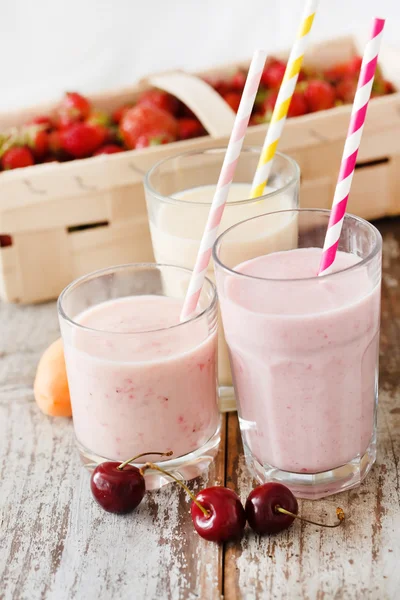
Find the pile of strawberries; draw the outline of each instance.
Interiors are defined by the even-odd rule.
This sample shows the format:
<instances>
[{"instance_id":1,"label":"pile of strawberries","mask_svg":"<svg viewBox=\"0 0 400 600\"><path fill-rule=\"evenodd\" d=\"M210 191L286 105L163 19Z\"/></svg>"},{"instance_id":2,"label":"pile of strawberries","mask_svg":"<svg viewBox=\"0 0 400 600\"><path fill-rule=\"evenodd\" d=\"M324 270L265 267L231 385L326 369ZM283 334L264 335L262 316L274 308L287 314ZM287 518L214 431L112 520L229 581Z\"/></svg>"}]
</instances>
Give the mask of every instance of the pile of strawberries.
<instances>
[{"instance_id":1,"label":"pile of strawberries","mask_svg":"<svg viewBox=\"0 0 400 600\"><path fill-rule=\"evenodd\" d=\"M300 71L297 84L290 105L288 113L289 118L332 108L345 104L352 103L355 95L362 60L361 56L354 56L349 60L324 70L310 69L305 68ZM262 76L250 124L252 125L269 122L276 102L278 93L286 68L286 63L275 58L268 58ZM234 76L229 86L229 82L221 81L214 84L215 89L223 96L233 109L237 109L241 90L243 89L246 73L239 71ZM395 92L394 86L384 78L378 66L372 90L372 97L381 96Z\"/></svg>"},{"instance_id":2,"label":"pile of strawberries","mask_svg":"<svg viewBox=\"0 0 400 600\"><path fill-rule=\"evenodd\" d=\"M136 101L119 107L110 114L95 109L87 98L75 92L66 93L54 114L37 116L29 122L0 136L0 165L2 170L14 169L40 163L78 159L105 154L109 154L203 136L207 133L194 114L181 101L164 91L152 89L142 93ZM347 62L322 71L302 69L300 73L290 106L288 116L294 117L352 102L354 97L362 58L356 56ZM275 58L269 58L266 63L255 103L250 125L269 122L276 102L278 91L284 75L286 63ZM233 110L237 112L246 78L245 70L238 70L233 76L222 79L208 79L208 83L220 94ZM378 67L371 96L390 94L395 91L393 85L384 79Z\"/></svg>"}]
</instances>

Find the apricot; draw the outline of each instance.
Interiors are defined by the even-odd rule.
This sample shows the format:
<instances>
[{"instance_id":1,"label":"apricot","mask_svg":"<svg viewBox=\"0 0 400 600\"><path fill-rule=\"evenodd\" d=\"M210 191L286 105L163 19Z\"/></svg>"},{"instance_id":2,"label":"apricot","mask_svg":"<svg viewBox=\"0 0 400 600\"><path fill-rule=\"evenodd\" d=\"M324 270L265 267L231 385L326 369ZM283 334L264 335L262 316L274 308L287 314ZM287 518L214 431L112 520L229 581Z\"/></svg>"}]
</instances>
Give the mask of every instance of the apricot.
<instances>
[{"instance_id":1,"label":"apricot","mask_svg":"<svg viewBox=\"0 0 400 600\"><path fill-rule=\"evenodd\" d=\"M35 399L41 411L47 415L70 417L72 414L69 391L62 340L59 338L46 349L41 358L38 365L34 386L34 393Z\"/></svg>"}]
</instances>

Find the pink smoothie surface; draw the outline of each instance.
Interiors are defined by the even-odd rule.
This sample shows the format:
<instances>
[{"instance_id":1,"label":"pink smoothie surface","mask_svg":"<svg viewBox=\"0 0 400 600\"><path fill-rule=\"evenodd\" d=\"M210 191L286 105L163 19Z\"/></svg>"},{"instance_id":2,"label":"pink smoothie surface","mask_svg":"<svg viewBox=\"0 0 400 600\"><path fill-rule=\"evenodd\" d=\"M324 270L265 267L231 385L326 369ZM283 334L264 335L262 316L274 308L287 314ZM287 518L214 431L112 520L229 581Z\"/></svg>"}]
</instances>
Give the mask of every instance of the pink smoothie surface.
<instances>
[{"instance_id":1,"label":"pink smoothie surface","mask_svg":"<svg viewBox=\"0 0 400 600\"><path fill-rule=\"evenodd\" d=\"M196 450L203 446L217 430L219 421L216 386L216 333L210 333L205 317L178 326L182 301L174 298L148 295L122 298L101 303L81 313L75 320L87 329L75 329L71 344L64 344L75 431L78 441L90 452L109 459L126 460L139 453L149 451L173 451L176 458Z\"/></svg>"},{"instance_id":2,"label":"pink smoothie surface","mask_svg":"<svg viewBox=\"0 0 400 600\"><path fill-rule=\"evenodd\" d=\"M244 443L259 462L286 471L301 473L316 473L336 468L364 454L370 444L374 429L376 404L377 369L379 344L380 286L372 284L366 267L362 266L335 275L317 278L321 249L307 248L267 254L241 264L234 269L253 278L227 276L219 290L224 328L230 355ZM361 261L353 254L337 252L334 271L346 269ZM269 279L264 281L253 277Z\"/></svg>"}]
</instances>

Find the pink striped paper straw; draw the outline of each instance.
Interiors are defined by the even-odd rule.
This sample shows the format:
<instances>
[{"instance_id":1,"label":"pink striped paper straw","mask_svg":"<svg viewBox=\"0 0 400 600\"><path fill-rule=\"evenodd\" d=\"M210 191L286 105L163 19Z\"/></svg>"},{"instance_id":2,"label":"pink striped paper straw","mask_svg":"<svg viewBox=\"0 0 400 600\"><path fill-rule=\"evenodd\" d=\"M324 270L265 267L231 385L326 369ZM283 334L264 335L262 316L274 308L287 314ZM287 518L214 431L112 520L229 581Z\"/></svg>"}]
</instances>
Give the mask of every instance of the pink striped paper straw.
<instances>
[{"instance_id":1,"label":"pink striped paper straw","mask_svg":"<svg viewBox=\"0 0 400 600\"><path fill-rule=\"evenodd\" d=\"M266 58L266 53L258 49L254 54L250 67L229 141L205 228L200 244L198 253L180 317L181 321L186 320L196 309L212 253L212 248L217 236L219 226L235 171L251 114Z\"/></svg>"},{"instance_id":2,"label":"pink striped paper straw","mask_svg":"<svg viewBox=\"0 0 400 600\"><path fill-rule=\"evenodd\" d=\"M384 19L375 18L370 39L365 48L357 89L352 109L349 127L343 153L342 160L335 192L323 249L318 275L327 274L334 263L339 241L357 158L375 74L385 21Z\"/></svg>"}]
</instances>

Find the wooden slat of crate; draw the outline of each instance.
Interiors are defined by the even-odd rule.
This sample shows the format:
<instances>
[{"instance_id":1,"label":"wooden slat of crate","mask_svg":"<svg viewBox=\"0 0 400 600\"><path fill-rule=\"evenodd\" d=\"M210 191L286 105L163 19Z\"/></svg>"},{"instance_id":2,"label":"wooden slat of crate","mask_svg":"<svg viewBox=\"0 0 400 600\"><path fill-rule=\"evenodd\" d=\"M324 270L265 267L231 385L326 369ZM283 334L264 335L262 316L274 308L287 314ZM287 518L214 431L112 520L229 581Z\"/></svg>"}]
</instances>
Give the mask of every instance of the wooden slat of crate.
<instances>
[{"instance_id":1,"label":"wooden slat of crate","mask_svg":"<svg viewBox=\"0 0 400 600\"><path fill-rule=\"evenodd\" d=\"M40 299L47 299L56 297L59 293L72 279L72 259L67 238L67 232L62 227L44 231L17 233L14 239L16 270L19 274L17 296L13 301L34 302Z\"/></svg>"},{"instance_id":2,"label":"wooden slat of crate","mask_svg":"<svg viewBox=\"0 0 400 600\"><path fill-rule=\"evenodd\" d=\"M20 273L17 267L17 251L14 245L11 247L7 247L1 248L0 255L0 299L3 299L9 302L16 302L20 300Z\"/></svg>"},{"instance_id":3,"label":"wooden slat of crate","mask_svg":"<svg viewBox=\"0 0 400 600\"><path fill-rule=\"evenodd\" d=\"M73 270L73 279L95 270L118 264L124 264L132 262L150 262L154 260L148 227L147 216L142 215L133 220L117 222L108 226L69 234L70 251L72 256Z\"/></svg>"}]
</instances>

